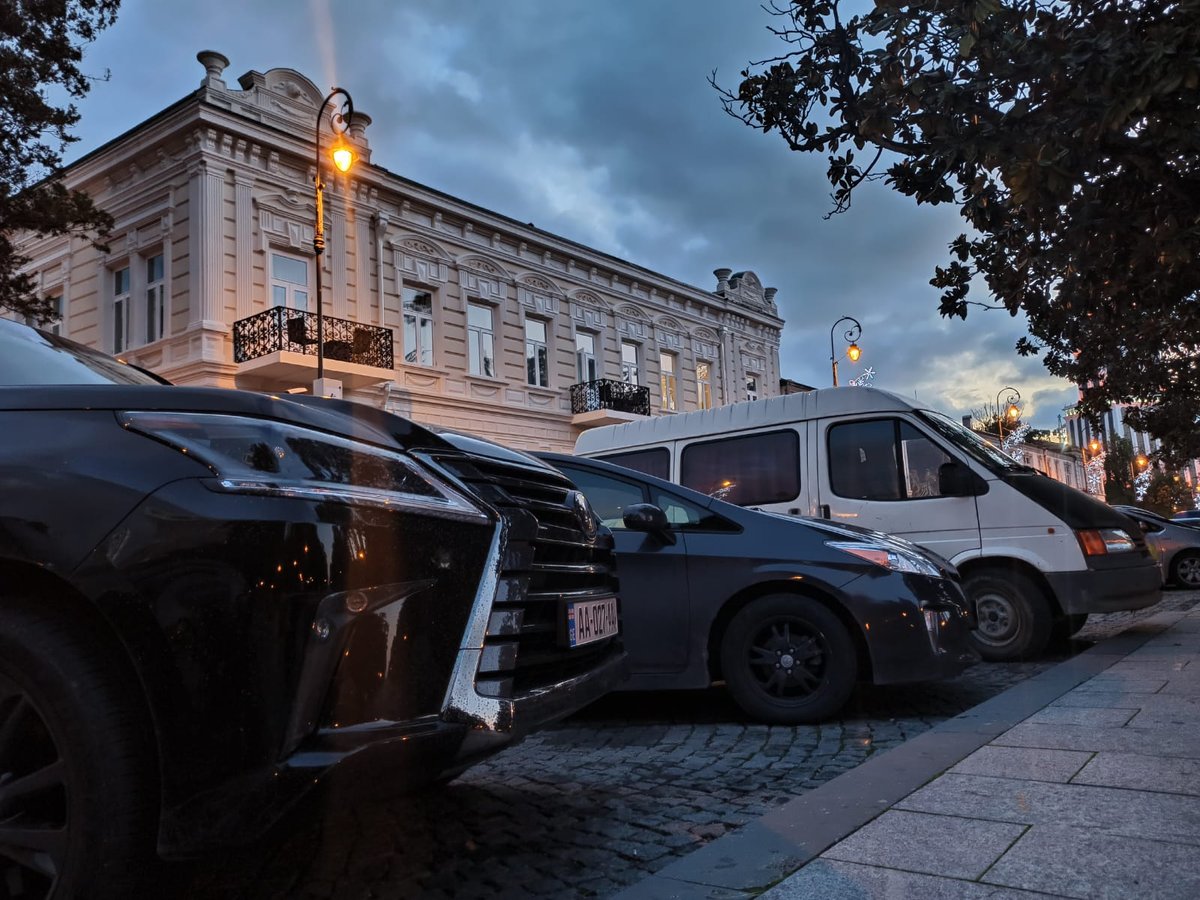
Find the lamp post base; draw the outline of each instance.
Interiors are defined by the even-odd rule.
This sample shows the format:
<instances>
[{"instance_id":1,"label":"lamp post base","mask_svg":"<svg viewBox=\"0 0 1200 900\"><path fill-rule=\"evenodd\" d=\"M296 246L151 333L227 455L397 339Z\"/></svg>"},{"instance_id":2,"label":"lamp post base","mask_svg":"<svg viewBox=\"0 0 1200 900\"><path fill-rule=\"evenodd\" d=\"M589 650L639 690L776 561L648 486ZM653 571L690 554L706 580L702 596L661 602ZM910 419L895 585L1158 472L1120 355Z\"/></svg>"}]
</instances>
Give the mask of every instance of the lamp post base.
<instances>
[{"instance_id":1,"label":"lamp post base","mask_svg":"<svg viewBox=\"0 0 1200 900\"><path fill-rule=\"evenodd\" d=\"M343 394L341 381L336 379L324 378L318 378L313 381L312 391L314 396L332 399L342 399Z\"/></svg>"}]
</instances>

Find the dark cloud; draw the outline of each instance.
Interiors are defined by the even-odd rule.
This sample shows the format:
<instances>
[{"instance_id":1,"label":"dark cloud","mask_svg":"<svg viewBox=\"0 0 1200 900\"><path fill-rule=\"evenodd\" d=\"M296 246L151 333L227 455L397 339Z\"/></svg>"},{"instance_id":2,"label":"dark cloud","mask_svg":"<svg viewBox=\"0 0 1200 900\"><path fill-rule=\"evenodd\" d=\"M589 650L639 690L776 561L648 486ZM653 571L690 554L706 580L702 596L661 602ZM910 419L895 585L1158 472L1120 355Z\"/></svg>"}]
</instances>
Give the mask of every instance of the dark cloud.
<instances>
[{"instance_id":1,"label":"dark cloud","mask_svg":"<svg viewBox=\"0 0 1200 900\"><path fill-rule=\"evenodd\" d=\"M778 294L786 325L780 358L784 375L816 386L829 383L829 328L841 314L855 315L863 324L864 360L877 371L876 383L961 415L994 400L995 391L1009 383L1019 386L1039 426L1051 426L1075 392L1012 349L1025 326L1001 312L973 311L966 323L938 318L938 292L927 283L962 224L953 210L919 207L875 183L859 193L850 212L825 221L830 205L825 160L793 154L775 135L763 136L725 115L707 77L714 69L721 84L734 89L746 64L785 49L765 28L772 20L756 2L662 0L656 3L511 0L503 4L447 4L440 0L361 0L353 3L209 0L205 4L125 0L117 24L90 49L84 64L97 74L110 67L112 81L97 83L82 107L79 152L87 152L197 87L203 72L193 58L199 49L217 49L231 59L227 82L250 69L295 68L323 87L342 84L374 121L369 132L375 162L409 178L702 287L713 287L712 268L754 269Z\"/></svg>"}]
</instances>

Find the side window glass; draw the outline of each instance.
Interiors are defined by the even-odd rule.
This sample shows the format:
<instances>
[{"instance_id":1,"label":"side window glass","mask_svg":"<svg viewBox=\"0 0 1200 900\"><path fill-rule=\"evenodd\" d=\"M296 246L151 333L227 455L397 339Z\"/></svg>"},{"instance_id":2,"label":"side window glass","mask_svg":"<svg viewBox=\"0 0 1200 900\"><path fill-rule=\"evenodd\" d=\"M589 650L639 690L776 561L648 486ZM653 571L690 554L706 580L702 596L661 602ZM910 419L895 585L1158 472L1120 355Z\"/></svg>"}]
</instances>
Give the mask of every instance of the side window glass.
<instances>
[{"instance_id":1,"label":"side window glass","mask_svg":"<svg viewBox=\"0 0 1200 900\"><path fill-rule=\"evenodd\" d=\"M721 516L676 495L665 491L656 491L651 488L652 502L663 510L669 523L674 527L687 531L719 531L723 532L736 531L738 527Z\"/></svg>"},{"instance_id":2,"label":"side window glass","mask_svg":"<svg viewBox=\"0 0 1200 900\"><path fill-rule=\"evenodd\" d=\"M845 498L869 500L901 500L895 441L895 420L887 419L832 425L828 431L828 459L830 483L834 494Z\"/></svg>"},{"instance_id":3,"label":"side window glass","mask_svg":"<svg viewBox=\"0 0 1200 900\"><path fill-rule=\"evenodd\" d=\"M913 498L936 497L940 496L938 472L941 465L950 461L950 457L923 434L906 422L900 422L900 438L901 458L907 496Z\"/></svg>"},{"instance_id":4,"label":"side window glass","mask_svg":"<svg viewBox=\"0 0 1200 900\"><path fill-rule=\"evenodd\" d=\"M798 436L795 431L767 432L691 444L682 451L680 481L683 485L734 504L745 506L790 501L798 496L800 490Z\"/></svg>"},{"instance_id":5,"label":"side window glass","mask_svg":"<svg viewBox=\"0 0 1200 900\"><path fill-rule=\"evenodd\" d=\"M623 516L625 509L634 504L646 502L645 491L641 486L586 470L566 467L560 469L573 481L578 489L585 495L593 509L604 525L613 530L624 530Z\"/></svg>"},{"instance_id":6,"label":"side window glass","mask_svg":"<svg viewBox=\"0 0 1200 900\"><path fill-rule=\"evenodd\" d=\"M665 448L655 448L646 450L609 454L600 457L605 461L641 472L645 474L664 479L669 481L669 451Z\"/></svg>"}]
</instances>

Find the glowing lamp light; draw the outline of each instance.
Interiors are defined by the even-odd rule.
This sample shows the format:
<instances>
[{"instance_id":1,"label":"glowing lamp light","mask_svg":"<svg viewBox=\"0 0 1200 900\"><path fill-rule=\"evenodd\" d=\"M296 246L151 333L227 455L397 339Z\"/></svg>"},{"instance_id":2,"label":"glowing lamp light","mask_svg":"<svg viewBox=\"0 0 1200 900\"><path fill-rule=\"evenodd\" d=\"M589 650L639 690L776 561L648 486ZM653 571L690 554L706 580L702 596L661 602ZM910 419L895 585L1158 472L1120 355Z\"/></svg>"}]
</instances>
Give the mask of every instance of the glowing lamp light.
<instances>
[{"instance_id":1,"label":"glowing lamp light","mask_svg":"<svg viewBox=\"0 0 1200 900\"><path fill-rule=\"evenodd\" d=\"M847 357L853 362L857 362L861 355L861 350L856 343L851 343L847 350Z\"/></svg>"},{"instance_id":2,"label":"glowing lamp light","mask_svg":"<svg viewBox=\"0 0 1200 900\"><path fill-rule=\"evenodd\" d=\"M340 143L332 149L332 158L335 166L343 173L348 171L354 163L355 159L353 151L344 144Z\"/></svg>"},{"instance_id":3,"label":"glowing lamp light","mask_svg":"<svg viewBox=\"0 0 1200 900\"><path fill-rule=\"evenodd\" d=\"M1007 410L1007 415L1010 420L1016 420L1020 414L1020 409L1014 404L1010 404Z\"/></svg>"},{"instance_id":4,"label":"glowing lamp light","mask_svg":"<svg viewBox=\"0 0 1200 900\"><path fill-rule=\"evenodd\" d=\"M1097 453L1100 449L1100 442L1094 438L1089 442L1088 446L1090 450L1093 454Z\"/></svg>"}]
</instances>

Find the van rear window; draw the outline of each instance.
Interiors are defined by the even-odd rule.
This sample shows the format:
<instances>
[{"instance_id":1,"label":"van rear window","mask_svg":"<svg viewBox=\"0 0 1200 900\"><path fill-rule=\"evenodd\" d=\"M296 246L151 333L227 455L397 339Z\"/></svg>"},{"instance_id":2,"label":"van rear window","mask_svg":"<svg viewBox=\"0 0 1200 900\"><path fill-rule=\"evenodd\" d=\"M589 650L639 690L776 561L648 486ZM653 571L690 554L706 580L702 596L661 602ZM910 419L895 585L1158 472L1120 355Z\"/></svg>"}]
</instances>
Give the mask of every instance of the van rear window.
<instances>
[{"instance_id":1,"label":"van rear window","mask_svg":"<svg viewBox=\"0 0 1200 900\"><path fill-rule=\"evenodd\" d=\"M798 434L794 431L766 432L695 443L685 446L681 458L680 484L737 505L748 506L791 501L798 497L800 490Z\"/></svg>"},{"instance_id":2,"label":"van rear window","mask_svg":"<svg viewBox=\"0 0 1200 900\"><path fill-rule=\"evenodd\" d=\"M596 458L666 480L670 480L670 464L669 451L663 447L632 451L599 455Z\"/></svg>"}]
</instances>

